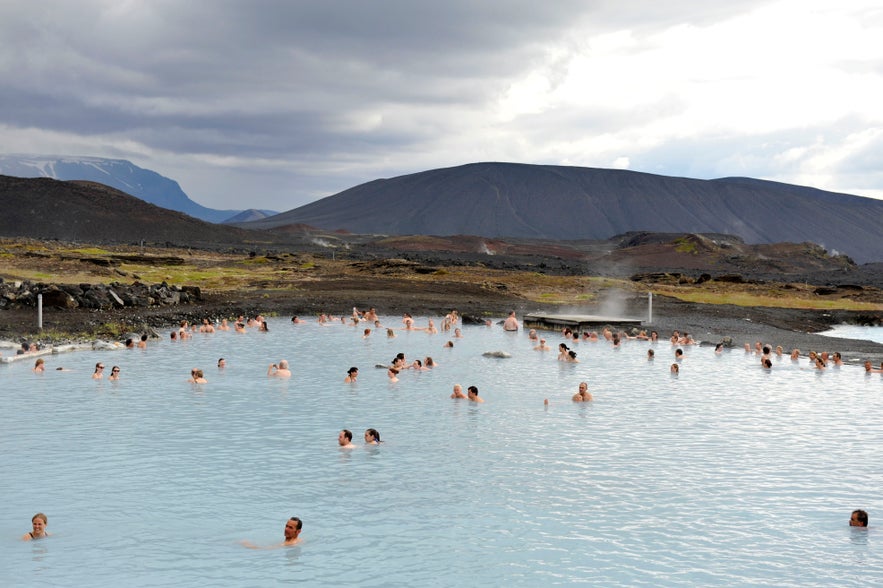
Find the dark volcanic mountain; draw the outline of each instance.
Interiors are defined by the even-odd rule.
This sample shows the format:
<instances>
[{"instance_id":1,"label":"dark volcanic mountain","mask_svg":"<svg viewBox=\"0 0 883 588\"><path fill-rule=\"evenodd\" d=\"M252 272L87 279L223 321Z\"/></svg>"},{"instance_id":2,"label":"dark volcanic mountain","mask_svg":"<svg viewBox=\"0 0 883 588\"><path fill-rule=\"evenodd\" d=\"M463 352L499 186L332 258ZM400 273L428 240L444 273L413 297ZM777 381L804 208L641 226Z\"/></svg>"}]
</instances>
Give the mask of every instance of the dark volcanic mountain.
<instances>
[{"instance_id":1,"label":"dark volcanic mountain","mask_svg":"<svg viewBox=\"0 0 883 588\"><path fill-rule=\"evenodd\" d=\"M20 178L0 175L0 236L91 242L112 242L131 243L143 240L153 243L197 244L238 244L253 240L255 235L249 231L205 222L182 213L161 208L102 184L80 181L61 181L45 178Z\"/></svg>"},{"instance_id":2,"label":"dark volcanic mountain","mask_svg":"<svg viewBox=\"0 0 883 588\"><path fill-rule=\"evenodd\" d=\"M812 242L861 262L883 260L883 201L744 177L703 180L670 177L630 171L572 167L502 163L479 163L372 181L293 210L239 226L264 229L296 224L367 234L477 235L491 238L508 237L543 239L604 239L631 231L735 234L749 243Z\"/></svg>"}]
</instances>

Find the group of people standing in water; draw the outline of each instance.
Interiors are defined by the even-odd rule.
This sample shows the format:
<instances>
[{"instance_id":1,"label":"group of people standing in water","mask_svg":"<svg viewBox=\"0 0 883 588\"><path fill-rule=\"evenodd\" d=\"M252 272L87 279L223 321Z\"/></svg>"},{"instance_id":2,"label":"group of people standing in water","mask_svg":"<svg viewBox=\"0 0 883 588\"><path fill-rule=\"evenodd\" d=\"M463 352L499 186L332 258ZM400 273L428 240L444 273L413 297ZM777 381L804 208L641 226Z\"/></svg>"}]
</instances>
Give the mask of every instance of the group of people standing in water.
<instances>
[{"instance_id":1,"label":"group of people standing in water","mask_svg":"<svg viewBox=\"0 0 883 588\"><path fill-rule=\"evenodd\" d=\"M657 331L617 332L605 327L601 332L580 332L565 328L560 332L565 341L558 345L558 362L579 363L576 351L569 346L577 343L606 341L615 347L630 339L658 342L659 338ZM374 307L362 313L355 307L349 319L322 314L318 319L319 324L326 325L337 323L357 325L363 323L371 324L375 331L386 330L387 337L395 337L395 329L382 326ZM396 383L398 374L405 370L428 370L439 366L432 357L407 361L403 353L398 353L386 368L389 380ZM216 326L206 319L201 324L191 326L185 320L169 335L172 341L186 340L193 332L210 333L232 329L225 318ZM759 355L761 366L768 369L772 366L771 357L785 355L781 346L774 348L757 342L755 346L745 343L745 352ZM296 516L286 520L283 542L266 547L291 546L299 543L303 521ZM42 539L51 535L47 532L48 518L43 512L32 516L32 530L21 538L25 541ZM698 344L690 335L674 331L668 341L677 348L671 371L675 374L684 355L679 346ZM462 384L454 384L450 399L461 399L476 403L484 403L477 386L471 384L464 393ZM840 354L813 353L808 356L814 369L824 369L829 365L839 366L843 363ZM251 320L240 316L234 321L233 329L241 334L251 327L266 332L269 328L265 319L260 315ZM441 320L441 332L454 332L453 338L462 337L459 315L455 309ZM287 378L292 376L288 361L283 358L267 366L267 377ZM431 319L427 327L418 327L410 314L404 313L401 330L414 331L425 331L431 334L440 332ZM576 403L593 402L587 381L582 381L570 399ZM337 438L339 449L351 449L357 447L353 442L353 432L349 429L341 429ZM529 330L528 338L536 351L554 350L535 330ZM862 509L851 512L849 526L868 527L868 513ZM363 432L364 446L376 446L382 444L380 432L372 427ZM513 311L503 323L504 331L518 331L521 327ZM193 367L189 382L197 384L207 383L203 370ZM354 366L347 370L343 383L356 383L360 370ZM91 378L98 380L105 377L105 366L103 362L97 362ZM46 367L43 358L37 358L33 369L34 373L43 373ZM883 373L883 363L878 370L867 360L863 366L867 373ZM119 366L113 366L107 380L119 380L121 370ZM794 349L790 355L793 362L801 358L800 350ZM146 348L147 335L141 337L136 347ZM295 315L290 322L295 325L307 322ZM222 358L218 360L218 368L223 369L227 362ZM722 342L715 347L715 353L721 353L724 347ZM652 361L655 354L652 348L648 350L648 359ZM261 548L244 540L243 545L250 548ZM364 330L363 338L371 335L371 328ZM135 347L127 341L126 347ZM454 346L450 340L446 346Z\"/></svg>"}]
</instances>

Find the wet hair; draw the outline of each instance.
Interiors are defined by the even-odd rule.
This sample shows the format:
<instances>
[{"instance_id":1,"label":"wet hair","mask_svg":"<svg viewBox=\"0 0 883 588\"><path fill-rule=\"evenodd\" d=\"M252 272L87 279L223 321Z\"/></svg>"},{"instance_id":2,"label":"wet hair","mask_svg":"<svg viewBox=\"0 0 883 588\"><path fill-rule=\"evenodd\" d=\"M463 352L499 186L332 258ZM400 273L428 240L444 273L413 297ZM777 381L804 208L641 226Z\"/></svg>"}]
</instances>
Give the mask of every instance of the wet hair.
<instances>
[{"instance_id":1,"label":"wet hair","mask_svg":"<svg viewBox=\"0 0 883 588\"><path fill-rule=\"evenodd\" d=\"M351 431L346 429L342 430L344 436L348 441L352 441L353 436Z\"/></svg>"},{"instance_id":2,"label":"wet hair","mask_svg":"<svg viewBox=\"0 0 883 588\"><path fill-rule=\"evenodd\" d=\"M568 352L569 357L573 359L576 359L577 355L576 351L570 350Z\"/></svg>"},{"instance_id":3,"label":"wet hair","mask_svg":"<svg viewBox=\"0 0 883 588\"><path fill-rule=\"evenodd\" d=\"M347 372L348 375L352 375L354 373L358 372L358 368L354 366L354 367L349 368L349 369Z\"/></svg>"},{"instance_id":4,"label":"wet hair","mask_svg":"<svg viewBox=\"0 0 883 588\"><path fill-rule=\"evenodd\" d=\"M427 367L434 366L435 364L433 359L432 358L432 357L427 356L425 359L424 363Z\"/></svg>"},{"instance_id":5,"label":"wet hair","mask_svg":"<svg viewBox=\"0 0 883 588\"><path fill-rule=\"evenodd\" d=\"M380 443L381 441L379 432L376 429L370 428L366 430L366 434L372 436L377 443Z\"/></svg>"},{"instance_id":6,"label":"wet hair","mask_svg":"<svg viewBox=\"0 0 883 588\"><path fill-rule=\"evenodd\" d=\"M649 358L653 358L655 355L655 351L652 349L648 349L647 354Z\"/></svg>"},{"instance_id":7,"label":"wet hair","mask_svg":"<svg viewBox=\"0 0 883 588\"><path fill-rule=\"evenodd\" d=\"M294 521L296 524L296 530L300 531L302 528L302 520L297 517L292 517L291 516L290 521Z\"/></svg>"},{"instance_id":8,"label":"wet hair","mask_svg":"<svg viewBox=\"0 0 883 588\"><path fill-rule=\"evenodd\" d=\"M38 518L42 520L44 524L48 524L48 520L46 515L40 512L41 513L37 513L31 518L32 522ZM865 525L866 527L867 516L866 512L865 515Z\"/></svg>"},{"instance_id":9,"label":"wet hair","mask_svg":"<svg viewBox=\"0 0 883 588\"><path fill-rule=\"evenodd\" d=\"M397 368L393 367L389 367L388 370L394 374L398 374L399 372L399 370Z\"/></svg>"},{"instance_id":10,"label":"wet hair","mask_svg":"<svg viewBox=\"0 0 883 588\"><path fill-rule=\"evenodd\" d=\"M141 341L147 341L148 337L147 334L142 334L140 338Z\"/></svg>"},{"instance_id":11,"label":"wet hair","mask_svg":"<svg viewBox=\"0 0 883 588\"><path fill-rule=\"evenodd\" d=\"M770 346L768 345L764 345L762 349L763 354L768 355L766 354L770 354L772 350Z\"/></svg>"},{"instance_id":12,"label":"wet hair","mask_svg":"<svg viewBox=\"0 0 883 588\"><path fill-rule=\"evenodd\" d=\"M423 367L423 364L421 360L417 359L415 359L414 362L415 363L420 367Z\"/></svg>"},{"instance_id":13,"label":"wet hair","mask_svg":"<svg viewBox=\"0 0 883 588\"><path fill-rule=\"evenodd\" d=\"M195 379L203 378L204 376L204 374L202 370L200 369L196 369L193 374Z\"/></svg>"},{"instance_id":14,"label":"wet hair","mask_svg":"<svg viewBox=\"0 0 883 588\"><path fill-rule=\"evenodd\" d=\"M172 331L170 334L170 338L173 340L175 340L177 337L176 331Z\"/></svg>"},{"instance_id":15,"label":"wet hair","mask_svg":"<svg viewBox=\"0 0 883 588\"><path fill-rule=\"evenodd\" d=\"M675 356L680 357L684 355L684 353L682 349L678 348L675 352Z\"/></svg>"},{"instance_id":16,"label":"wet hair","mask_svg":"<svg viewBox=\"0 0 883 588\"><path fill-rule=\"evenodd\" d=\"M852 514L856 516L857 521L861 524L862 527L868 527L868 514L866 511L859 509L852 511ZM44 519L45 521L45 514Z\"/></svg>"},{"instance_id":17,"label":"wet hair","mask_svg":"<svg viewBox=\"0 0 883 588\"><path fill-rule=\"evenodd\" d=\"M405 359L405 355L403 352L399 352L395 357L397 359Z\"/></svg>"},{"instance_id":18,"label":"wet hair","mask_svg":"<svg viewBox=\"0 0 883 588\"><path fill-rule=\"evenodd\" d=\"M770 368L772 367L772 363L770 359L767 358L763 360L763 367L766 368Z\"/></svg>"},{"instance_id":19,"label":"wet hair","mask_svg":"<svg viewBox=\"0 0 883 588\"><path fill-rule=\"evenodd\" d=\"M217 364L219 367L223 361L224 363L224 358L219 358Z\"/></svg>"},{"instance_id":20,"label":"wet hair","mask_svg":"<svg viewBox=\"0 0 883 588\"><path fill-rule=\"evenodd\" d=\"M467 388L468 392L473 394L477 396L479 395L479 392L477 387L473 385L472 385Z\"/></svg>"}]
</instances>

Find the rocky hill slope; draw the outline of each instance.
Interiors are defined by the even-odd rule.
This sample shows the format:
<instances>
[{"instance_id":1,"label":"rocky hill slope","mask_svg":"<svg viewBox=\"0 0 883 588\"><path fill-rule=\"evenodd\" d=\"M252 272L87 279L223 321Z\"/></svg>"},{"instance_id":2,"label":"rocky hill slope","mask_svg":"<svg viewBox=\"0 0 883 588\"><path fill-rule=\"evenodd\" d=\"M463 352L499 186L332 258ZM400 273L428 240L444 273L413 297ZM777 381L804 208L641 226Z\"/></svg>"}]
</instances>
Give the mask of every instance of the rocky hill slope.
<instances>
[{"instance_id":1,"label":"rocky hill slope","mask_svg":"<svg viewBox=\"0 0 883 588\"><path fill-rule=\"evenodd\" d=\"M397 235L475 235L488 238L581 239L604 239L631 231L694 233L724 233L740 236L746 243L813 242L832 252L846 254L858 262L883 261L883 241L880 237L883 220L883 201L779 183L743 178L708 180L669 177L622 170L502 163L478 163L369 182L288 212L242 226L257 228L274 228L301 223L329 230L345 230L353 233Z\"/></svg>"},{"instance_id":2,"label":"rocky hill slope","mask_svg":"<svg viewBox=\"0 0 883 588\"><path fill-rule=\"evenodd\" d=\"M171 243L196 246L203 245L244 244L261 236L246 230L204 222L180 212L164 209L104 185L91 182L70 181L64 182L46 178L34 179L0 176L0 205L3 211L0 215L0 236L77 241L92 243L136 243L142 240L155 243Z\"/></svg>"}]
</instances>

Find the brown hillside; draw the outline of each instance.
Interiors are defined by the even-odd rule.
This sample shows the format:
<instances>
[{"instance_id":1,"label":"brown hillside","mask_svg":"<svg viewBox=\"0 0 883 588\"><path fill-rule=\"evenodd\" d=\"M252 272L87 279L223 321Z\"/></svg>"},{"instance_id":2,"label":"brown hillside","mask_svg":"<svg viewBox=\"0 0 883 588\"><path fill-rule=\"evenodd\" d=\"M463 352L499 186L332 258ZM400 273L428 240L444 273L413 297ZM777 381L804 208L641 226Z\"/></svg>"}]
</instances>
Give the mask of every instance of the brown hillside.
<instances>
[{"instance_id":1,"label":"brown hillside","mask_svg":"<svg viewBox=\"0 0 883 588\"><path fill-rule=\"evenodd\" d=\"M112 242L125 243L144 241L158 243L193 244L242 244L255 240L256 233L232 227L210 224L181 213L161 208L102 184L82 181L61 181L45 178L32 179L0 176L0 205L4 209L0 219L0 235L10 237L24 237L98 243Z\"/></svg>"}]
</instances>

